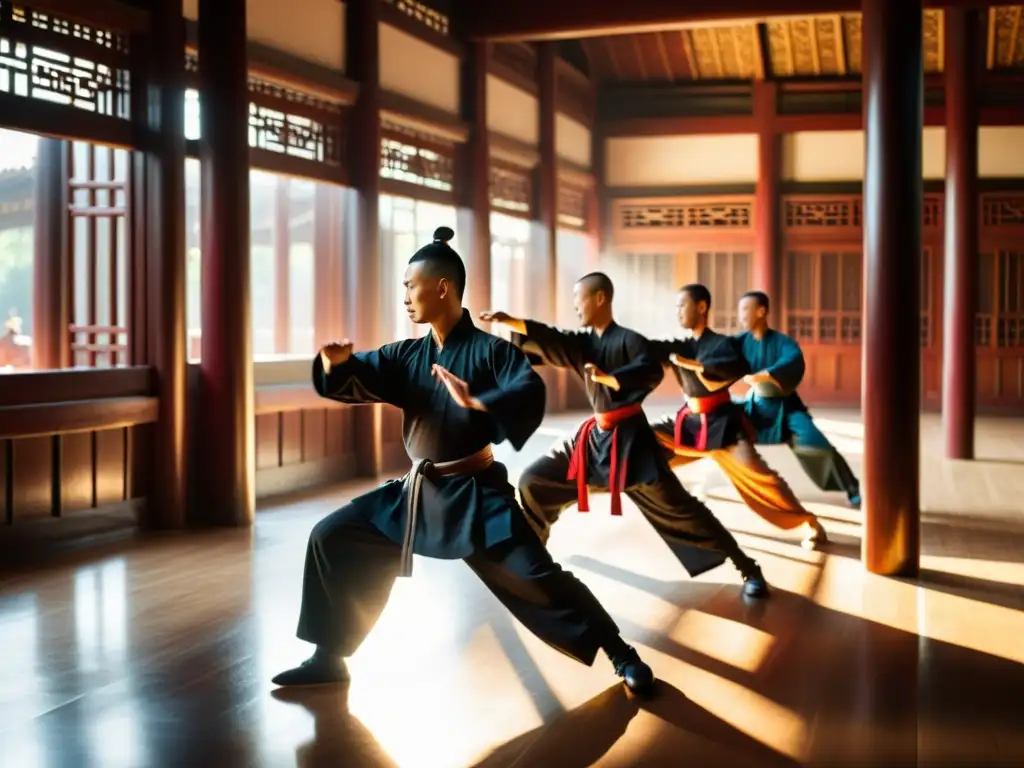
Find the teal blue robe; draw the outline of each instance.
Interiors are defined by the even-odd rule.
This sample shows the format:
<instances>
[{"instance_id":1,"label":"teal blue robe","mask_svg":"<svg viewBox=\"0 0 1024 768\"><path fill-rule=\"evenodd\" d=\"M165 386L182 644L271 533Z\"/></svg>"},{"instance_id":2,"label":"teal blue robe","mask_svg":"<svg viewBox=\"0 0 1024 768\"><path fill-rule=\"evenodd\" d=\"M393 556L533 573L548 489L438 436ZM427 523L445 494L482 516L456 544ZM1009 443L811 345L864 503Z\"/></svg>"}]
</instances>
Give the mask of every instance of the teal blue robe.
<instances>
[{"instance_id":1,"label":"teal blue robe","mask_svg":"<svg viewBox=\"0 0 1024 768\"><path fill-rule=\"evenodd\" d=\"M767 371L778 384L766 383L752 386L743 401L744 408L756 431L758 444L789 444L804 470L820 489L827 491L843 490L856 507L860 502L859 482L846 461L814 423L806 406L796 391L805 373L805 360L798 343L787 335L769 328L759 341L750 331L738 335L741 352L753 373Z\"/></svg>"}]
</instances>

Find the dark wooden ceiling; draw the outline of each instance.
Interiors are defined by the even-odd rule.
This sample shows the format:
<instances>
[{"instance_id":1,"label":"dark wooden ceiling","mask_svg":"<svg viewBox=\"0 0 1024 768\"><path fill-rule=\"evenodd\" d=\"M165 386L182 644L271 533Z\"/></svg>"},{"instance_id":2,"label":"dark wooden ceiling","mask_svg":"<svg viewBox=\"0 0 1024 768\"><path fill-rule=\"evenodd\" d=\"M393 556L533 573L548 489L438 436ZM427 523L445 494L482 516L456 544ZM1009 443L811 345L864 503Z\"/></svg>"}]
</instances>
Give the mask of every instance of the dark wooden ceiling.
<instances>
[{"instance_id":1,"label":"dark wooden ceiling","mask_svg":"<svg viewBox=\"0 0 1024 768\"><path fill-rule=\"evenodd\" d=\"M587 38L562 47L582 47L591 77L600 83L726 81L798 77L838 77L861 74L861 15L855 12L694 26L679 30ZM986 65L987 69L1024 69L1024 5L992 7L988 9ZM943 71L944 12L936 9L926 10L922 26L925 72L936 73Z\"/></svg>"}]
</instances>

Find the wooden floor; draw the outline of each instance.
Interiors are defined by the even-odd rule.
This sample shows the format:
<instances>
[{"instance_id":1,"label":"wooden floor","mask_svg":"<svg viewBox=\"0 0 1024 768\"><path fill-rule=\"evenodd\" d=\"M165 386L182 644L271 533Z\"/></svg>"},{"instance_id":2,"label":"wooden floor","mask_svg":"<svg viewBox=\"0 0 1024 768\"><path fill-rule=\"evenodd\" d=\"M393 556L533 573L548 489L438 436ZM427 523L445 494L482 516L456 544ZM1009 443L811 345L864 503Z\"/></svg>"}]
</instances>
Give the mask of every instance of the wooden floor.
<instances>
[{"instance_id":1,"label":"wooden floor","mask_svg":"<svg viewBox=\"0 0 1024 768\"><path fill-rule=\"evenodd\" d=\"M305 540L313 523L359 489L348 487L261 511L255 528L133 542L30 573L9 574L0 585L0 766L85 768L343 766L575 768L583 766L1022 766L1024 758L1024 421L983 420L979 428L979 461L954 465L938 459L938 421L923 418L924 572L918 584L868 576L859 563L859 513L814 490L784 447L764 451L826 523L836 543L825 553L808 553L730 500L720 478L706 477L715 509L762 564L776 591L771 602L748 607L738 598L738 576L728 566L691 581L634 509L612 519L599 496L590 515L565 514L551 538L554 554L592 587L662 680L658 696L646 703L628 699L604 658L588 669L545 647L512 621L461 562L417 561L416 579L399 581L384 617L351 663L352 686L283 695L270 684L272 674L304 658L309 648L294 638ZM820 423L859 470L862 428L853 414L820 412ZM503 455L518 470L575 418L551 419L522 455ZM699 465L681 471L687 481L699 480L707 471Z\"/></svg>"}]
</instances>

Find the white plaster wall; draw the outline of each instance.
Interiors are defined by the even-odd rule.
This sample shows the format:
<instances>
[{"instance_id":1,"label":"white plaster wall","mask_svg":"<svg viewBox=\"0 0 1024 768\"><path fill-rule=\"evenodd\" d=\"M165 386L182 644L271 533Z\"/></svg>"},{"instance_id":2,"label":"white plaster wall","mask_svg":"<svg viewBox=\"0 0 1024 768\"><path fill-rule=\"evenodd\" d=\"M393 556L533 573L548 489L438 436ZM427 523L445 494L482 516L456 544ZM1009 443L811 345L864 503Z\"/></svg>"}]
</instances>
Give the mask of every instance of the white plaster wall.
<instances>
[{"instance_id":1,"label":"white plaster wall","mask_svg":"<svg viewBox=\"0 0 1024 768\"><path fill-rule=\"evenodd\" d=\"M538 144L539 118L539 105L535 96L510 84L494 75L487 75L487 121L488 129L531 145Z\"/></svg>"},{"instance_id":2,"label":"white plaster wall","mask_svg":"<svg viewBox=\"0 0 1024 768\"><path fill-rule=\"evenodd\" d=\"M606 184L613 187L624 186L668 186L698 184L752 183L756 181L758 161L758 137L753 134L731 134L727 135L703 135L609 138L606 143Z\"/></svg>"},{"instance_id":3,"label":"white plaster wall","mask_svg":"<svg viewBox=\"0 0 1024 768\"><path fill-rule=\"evenodd\" d=\"M459 61L457 57L405 32L386 24L380 24L379 29L381 87L385 90L395 92L453 114L459 113Z\"/></svg>"},{"instance_id":4,"label":"white plaster wall","mask_svg":"<svg viewBox=\"0 0 1024 768\"><path fill-rule=\"evenodd\" d=\"M336 0L289 0L285 3L278 0L247 0L247 35L249 39L320 65L338 70L345 70L345 6ZM193 20L198 20L198 0L184 0L184 17Z\"/></svg>"},{"instance_id":5,"label":"white plaster wall","mask_svg":"<svg viewBox=\"0 0 1024 768\"><path fill-rule=\"evenodd\" d=\"M555 135L557 157L563 158L577 165L587 168L591 167L591 132L586 126L567 116L560 113L556 115Z\"/></svg>"}]
</instances>

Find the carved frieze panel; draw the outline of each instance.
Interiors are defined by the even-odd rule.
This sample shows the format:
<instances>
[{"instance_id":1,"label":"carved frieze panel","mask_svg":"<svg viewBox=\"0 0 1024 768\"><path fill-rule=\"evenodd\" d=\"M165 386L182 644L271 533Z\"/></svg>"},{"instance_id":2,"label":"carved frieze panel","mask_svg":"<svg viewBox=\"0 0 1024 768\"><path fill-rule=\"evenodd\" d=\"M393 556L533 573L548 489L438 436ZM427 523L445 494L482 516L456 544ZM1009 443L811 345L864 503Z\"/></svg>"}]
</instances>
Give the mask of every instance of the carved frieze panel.
<instances>
[{"instance_id":1,"label":"carved frieze panel","mask_svg":"<svg viewBox=\"0 0 1024 768\"><path fill-rule=\"evenodd\" d=\"M794 199L786 200L783 207L784 226L788 229L812 228L819 229L858 228L862 225L861 199L858 197L846 199Z\"/></svg>"},{"instance_id":2,"label":"carved frieze panel","mask_svg":"<svg viewBox=\"0 0 1024 768\"><path fill-rule=\"evenodd\" d=\"M1007 195L985 195L982 200L982 227L1024 227L1024 195Z\"/></svg>"},{"instance_id":3,"label":"carved frieze panel","mask_svg":"<svg viewBox=\"0 0 1024 768\"><path fill-rule=\"evenodd\" d=\"M416 0L385 0L406 16L443 35L449 35L450 21L448 16Z\"/></svg>"},{"instance_id":4,"label":"carved frieze panel","mask_svg":"<svg viewBox=\"0 0 1024 768\"><path fill-rule=\"evenodd\" d=\"M572 228L584 228L587 221L587 198L586 191L576 186L562 183L558 188L558 220L560 225Z\"/></svg>"},{"instance_id":5,"label":"carved frieze panel","mask_svg":"<svg viewBox=\"0 0 1024 768\"><path fill-rule=\"evenodd\" d=\"M113 29L103 29L74 21L8 0L0 0L0 93L61 105L107 117L129 120L131 112L131 94L129 72L129 36Z\"/></svg>"},{"instance_id":6,"label":"carved frieze panel","mask_svg":"<svg viewBox=\"0 0 1024 768\"><path fill-rule=\"evenodd\" d=\"M381 167L380 174L382 178L395 180L443 191L452 191L454 187L454 153L446 154L433 147L419 146L412 142L412 137L405 138L400 134L388 134L381 141Z\"/></svg>"},{"instance_id":7,"label":"carved frieze panel","mask_svg":"<svg viewBox=\"0 0 1024 768\"><path fill-rule=\"evenodd\" d=\"M761 58L756 25L744 25L713 27L699 27L682 32L688 40L696 76L701 79L754 79L761 75Z\"/></svg>"},{"instance_id":8,"label":"carved frieze panel","mask_svg":"<svg viewBox=\"0 0 1024 768\"><path fill-rule=\"evenodd\" d=\"M513 169L492 164L489 170L489 193L491 207L496 210L514 214L529 214L531 210L531 204L533 192L531 174L529 170L521 169Z\"/></svg>"},{"instance_id":9,"label":"carved frieze panel","mask_svg":"<svg viewBox=\"0 0 1024 768\"><path fill-rule=\"evenodd\" d=\"M824 16L811 16L769 21L767 25L769 50L773 74L780 76L818 76L823 75L838 76L847 74L847 61L843 28L843 17L838 14Z\"/></svg>"},{"instance_id":10,"label":"carved frieze panel","mask_svg":"<svg viewBox=\"0 0 1024 768\"><path fill-rule=\"evenodd\" d=\"M922 37L924 68L925 73L937 73L943 71L944 59L944 25L945 19L943 11L939 9L925 9L922 19ZM847 56L847 71L851 74L859 74L863 72L862 59L862 18L860 13L842 14L845 48Z\"/></svg>"},{"instance_id":11,"label":"carved frieze panel","mask_svg":"<svg viewBox=\"0 0 1024 768\"><path fill-rule=\"evenodd\" d=\"M1024 6L996 6L989 9L989 45L987 65L989 69L1015 68L1024 66L1024 22Z\"/></svg>"},{"instance_id":12,"label":"carved frieze panel","mask_svg":"<svg viewBox=\"0 0 1024 768\"><path fill-rule=\"evenodd\" d=\"M617 207L619 226L624 229L739 229L748 229L752 226L753 210L752 201L729 202L644 204L622 203Z\"/></svg>"}]
</instances>

